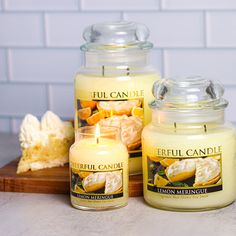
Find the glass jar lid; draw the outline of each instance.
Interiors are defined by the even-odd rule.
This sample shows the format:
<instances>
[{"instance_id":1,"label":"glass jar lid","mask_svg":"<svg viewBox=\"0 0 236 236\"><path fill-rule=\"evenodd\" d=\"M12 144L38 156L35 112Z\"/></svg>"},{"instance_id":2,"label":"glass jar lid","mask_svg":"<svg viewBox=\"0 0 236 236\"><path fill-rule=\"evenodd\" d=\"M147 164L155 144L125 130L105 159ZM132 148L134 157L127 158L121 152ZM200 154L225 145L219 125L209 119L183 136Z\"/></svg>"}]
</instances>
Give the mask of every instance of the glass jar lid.
<instances>
[{"instance_id":1,"label":"glass jar lid","mask_svg":"<svg viewBox=\"0 0 236 236\"><path fill-rule=\"evenodd\" d=\"M199 77L191 77L183 79L163 79L154 83L153 88L153 94L156 99L150 104L150 108L166 111L172 111L176 110L180 111L207 110L219 110L223 109L227 107L228 103L223 97L224 92L224 88L218 83L214 82L210 80Z\"/></svg>"},{"instance_id":2,"label":"glass jar lid","mask_svg":"<svg viewBox=\"0 0 236 236\"><path fill-rule=\"evenodd\" d=\"M133 22L123 21L118 21L116 22L111 22L95 24L87 27L84 31L83 36L86 42L85 44L81 46L81 51L88 51L107 50L111 51L137 49L147 50L153 47L152 43L146 41L149 36L149 29L145 25Z\"/></svg>"}]
</instances>

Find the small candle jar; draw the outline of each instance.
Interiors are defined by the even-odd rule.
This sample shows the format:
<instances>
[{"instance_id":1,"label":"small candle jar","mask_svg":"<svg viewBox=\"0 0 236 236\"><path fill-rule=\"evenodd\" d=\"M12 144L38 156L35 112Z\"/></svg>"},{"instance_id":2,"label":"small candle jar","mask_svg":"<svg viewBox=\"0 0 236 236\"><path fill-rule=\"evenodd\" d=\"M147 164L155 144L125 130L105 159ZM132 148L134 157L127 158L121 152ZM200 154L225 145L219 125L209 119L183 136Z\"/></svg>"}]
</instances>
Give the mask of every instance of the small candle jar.
<instances>
[{"instance_id":1,"label":"small candle jar","mask_svg":"<svg viewBox=\"0 0 236 236\"><path fill-rule=\"evenodd\" d=\"M236 197L236 188L235 131L232 125L224 122L224 110L229 103L223 98L223 88L218 84L211 81L199 78L191 78L193 79L175 80L162 80L154 84L153 91L156 98L150 105L153 110L153 115L152 122L144 128L142 136L143 148L143 173L144 195L145 201L151 205L157 208L181 211L196 211L214 209L226 206L234 201Z\"/></svg>"},{"instance_id":2,"label":"small candle jar","mask_svg":"<svg viewBox=\"0 0 236 236\"><path fill-rule=\"evenodd\" d=\"M94 125L98 123L102 126L118 126L121 130L121 140L126 145L129 152L129 174L141 174L142 170L141 151L141 133L144 125L150 122L151 118L151 110L147 104L154 99L150 91L154 82L160 78L158 73L152 69L149 63L149 53L152 47L151 43L147 41L149 35L149 31L146 26L132 22L121 21L109 23L95 24L86 28L83 35L86 43L80 47L84 56L84 64L77 74L75 80L75 129L85 126Z\"/></svg>"},{"instance_id":3,"label":"small candle jar","mask_svg":"<svg viewBox=\"0 0 236 236\"><path fill-rule=\"evenodd\" d=\"M69 158L70 160L70 183L71 203L76 208L84 210L104 210L121 207L127 205L128 199L128 153L126 147L120 140L119 129L114 127L106 127L92 126L90 127L84 127L77 130L75 143L71 146Z\"/></svg>"}]
</instances>

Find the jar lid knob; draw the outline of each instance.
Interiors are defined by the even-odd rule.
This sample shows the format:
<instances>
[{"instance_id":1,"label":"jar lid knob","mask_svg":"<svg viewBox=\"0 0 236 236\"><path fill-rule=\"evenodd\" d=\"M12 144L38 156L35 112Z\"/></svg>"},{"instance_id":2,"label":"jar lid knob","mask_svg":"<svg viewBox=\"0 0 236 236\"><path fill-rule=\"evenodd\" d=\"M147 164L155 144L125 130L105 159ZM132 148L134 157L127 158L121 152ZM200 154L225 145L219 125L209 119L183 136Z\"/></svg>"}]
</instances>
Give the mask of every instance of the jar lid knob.
<instances>
[{"instance_id":1,"label":"jar lid knob","mask_svg":"<svg viewBox=\"0 0 236 236\"><path fill-rule=\"evenodd\" d=\"M150 34L149 29L143 24L133 22L125 21L119 21L115 22L110 22L100 23L88 26L84 31L83 36L87 44L82 45L81 49L85 51L89 50L90 48L95 49L107 49L124 48L128 49L131 48L135 48L148 49L152 48L152 44L149 42L147 40Z\"/></svg>"},{"instance_id":2,"label":"jar lid knob","mask_svg":"<svg viewBox=\"0 0 236 236\"><path fill-rule=\"evenodd\" d=\"M224 90L223 86L219 83L197 76L196 77L192 77L172 79L162 79L154 83L152 92L156 99L150 104L151 108L157 108L163 110L172 110L176 109L181 110L190 110L211 109L215 109L213 110L224 108L228 105L228 102L223 98Z\"/></svg>"}]
</instances>

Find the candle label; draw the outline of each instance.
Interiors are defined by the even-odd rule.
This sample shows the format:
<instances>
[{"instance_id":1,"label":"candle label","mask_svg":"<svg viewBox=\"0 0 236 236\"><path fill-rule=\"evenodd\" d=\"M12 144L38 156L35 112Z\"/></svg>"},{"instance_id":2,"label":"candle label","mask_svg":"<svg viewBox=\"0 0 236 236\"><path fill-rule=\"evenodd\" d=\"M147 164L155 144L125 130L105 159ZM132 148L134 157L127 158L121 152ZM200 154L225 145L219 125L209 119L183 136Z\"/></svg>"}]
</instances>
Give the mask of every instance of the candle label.
<instances>
[{"instance_id":1,"label":"candle label","mask_svg":"<svg viewBox=\"0 0 236 236\"><path fill-rule=\"evenodd\" d=\"M147 188L149 191L156 192L160 194L177 195L192 195L207 194L213 192L220 191L223 189L222 182L222 148L220 145L215 147L211 147L200 149L193 149L179 150L158 148L155 150L156 156L147 156L148 180Z\"/></svg>"},{"instance_id":2,"label":"candle label","mask_svg":"<svg viewBox=\"0 0 236 236\"><path fill-rule=\"evenodd\" d=\"M141 134L144 124L144 105L143 100L144 94L144 90L139 90L129 91L123 90L125 91L109 91L111 92L98 91L83 93L81 90L80 94L87 98L87 100L77 99L77 115L76 119L79 127L94 125L98 123L102 126L115 126L121 128L121 138L122 142L126 145L130 155L130 158L140 157L142 156L141 147Z\"/></svg>"},{"instance_id":3,"label":"candle label","mask_svg":"<svg viewBox=\"0 0 236 236\"><path fill-rule=\"evenodd\" d=\"M71 195L75 197L80 199L95 200L106 200L115 199L123 197L123 162L111 164L98 164L76 163L70 162L71 182Z\"/></svg>"}]
</instances>

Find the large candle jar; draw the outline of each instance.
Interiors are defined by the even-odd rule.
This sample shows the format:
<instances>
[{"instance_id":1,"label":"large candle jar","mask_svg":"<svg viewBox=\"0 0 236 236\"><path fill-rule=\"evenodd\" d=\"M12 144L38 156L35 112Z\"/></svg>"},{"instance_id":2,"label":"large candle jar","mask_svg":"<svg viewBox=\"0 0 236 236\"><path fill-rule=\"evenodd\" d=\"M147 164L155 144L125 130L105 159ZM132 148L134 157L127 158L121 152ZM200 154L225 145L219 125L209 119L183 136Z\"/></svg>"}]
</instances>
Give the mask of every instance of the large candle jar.
<instances>
[{"instance_id":1,"label":"large candle jar","mask_svg":"<svg viewBox=\"0 0 236 236\"><path fill-rule=\"evenodd\" d=\"M141 157L141 133L144 125L148 123L151 119L151 110L147 105L154 98L150 92L154 81L158 79L159 75L149 65L149 52L152 47L152 43L145 41L149 35L148 29L142 25L130 22L115 22L113 23L96 24L86 28L83 35L86 43L80 47L84 56L84 65L79 71L75 79L75 128L94 125L98 123L102 126L118 126L121 130L121 139L129 151L129 174L136 174L141 173L142 166Z\"/></svg>"},{"instance_id":2,"label":"large candle jar","mask_svg":"<svg viewBox=\"0 0 236 236\"><path fill-rule=\"evenodd\" d=\"M181 211L193 211L206 210L218 208L225 206L233 202L236 197L236 162L235 131L232 125L224 122L224 110L229 103L223 98L223 88L218 84L212 81L200 78L192 78L180 80L164 79L154 84L153 91L156 98L150 105L153 111L152 122L144 128L142 136L143 148L143 172L144 194L145 201L151 205L158 208Z\"/></svg>"},{"instance_id":3,"label":"large candle jar","mask_svg":"<svg viewBox=\"0 0 236 236\"><path fill-rule=\"evenodd\" d=\"M120 139L118 128L114 127L92 127L88 127L79 128L76 134L76 138L75 143L71 146L69 158L70 160L70 183L71 203L76 208L84 210L103 210L121 207L126 205L128 201L128 153L127 149Z\"/></svg>"}]
</instances>

